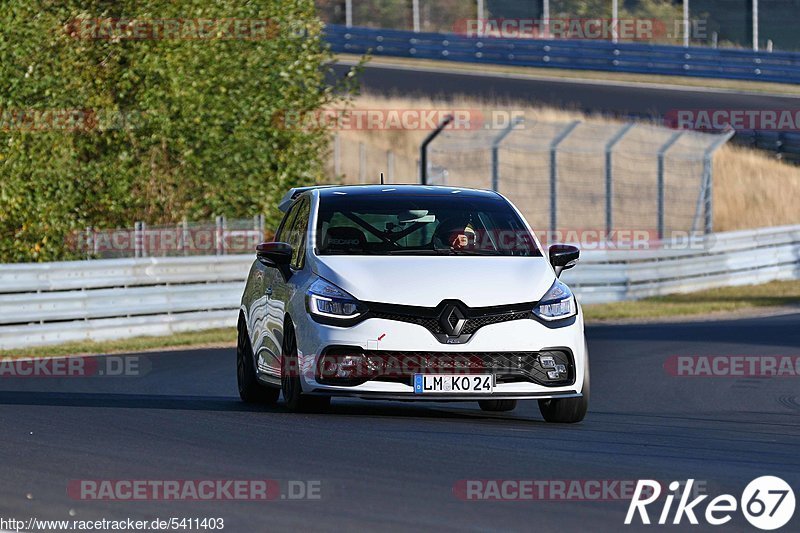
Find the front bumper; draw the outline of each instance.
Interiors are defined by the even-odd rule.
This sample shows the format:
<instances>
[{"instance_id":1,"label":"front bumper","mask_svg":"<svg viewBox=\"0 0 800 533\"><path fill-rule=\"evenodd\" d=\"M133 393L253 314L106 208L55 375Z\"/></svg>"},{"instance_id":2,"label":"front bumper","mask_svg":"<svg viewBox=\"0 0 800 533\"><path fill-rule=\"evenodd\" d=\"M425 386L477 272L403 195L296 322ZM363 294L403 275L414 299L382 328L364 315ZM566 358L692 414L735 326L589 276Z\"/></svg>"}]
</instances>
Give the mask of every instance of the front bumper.
<instances>
[{"instance_id":1,"label":"front bumper","mask_svg":"<svg viewBox=\"0 0 800 533\"><path fill-rule=\"evenodd\" d=\"M551 328L533 319L522 319L485 326L478 330L467 343L456 345L443 344L425 328L414 324L372 317L354 326L345 328L318 324L308 317L297 325L298 351L304 393L372 399L417 401L453 401L491 399L539 399L580 397L583 384L587 357L584 338L582 313L580 309L576 319L564 327ZM572 364L569 379L559 381L558 385L537 383L530 380L507 381L497 380L492 393L450 394L415 394L410 381L402 379L376 379L345 386L335 385L318 379L319 357L331 346L347 346L370 354L421 353L437 356L451 356L483 354L525 353L532 354L554 350L563 350L571 354ZM487 368L472 373L496 373L493 369ZM444 371L440 373L458 373Z\"/></svg>"}]
</instances>

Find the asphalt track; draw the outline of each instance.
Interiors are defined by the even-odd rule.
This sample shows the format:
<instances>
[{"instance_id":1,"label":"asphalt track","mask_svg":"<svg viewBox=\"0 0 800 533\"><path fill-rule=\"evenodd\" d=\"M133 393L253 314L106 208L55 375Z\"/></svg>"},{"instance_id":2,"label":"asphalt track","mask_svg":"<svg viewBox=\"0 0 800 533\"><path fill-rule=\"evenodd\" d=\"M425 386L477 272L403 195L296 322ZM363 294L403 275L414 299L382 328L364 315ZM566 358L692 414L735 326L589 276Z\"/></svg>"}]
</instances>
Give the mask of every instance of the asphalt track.
<instances>
[{"instance_id":1,"label":"asphalt track","mask_svg":"<svg viewBox=\"0 0 800 533\"><path fill-rule=\"evenodd\" d=\"M663 366L672 355L800 355L800 313L775 317L692 323L587 327L592 363L592 405L586 420L577 426L544 424L534 403L524 402L511 414L484 414L473 404L416 404L335 399L331 413L302 415L287 413L282 406L259 409L241 404L235 394L234 350L216 349L154 353L139 355L140 377L44 378L0 378L0 517L55 519L145 519L177 517L224 517L225 531L324 530L461 530L578 531L661 530L669 526L623 528L626 501L462 501L452 491L459 479L634 480L647 477L662 480L703 479L710 494L731 493L738 497L749 480L766 474L780 475L798 491L800 478L800 377L752 379L674 377ZM77 479L260 479L320 481L320 500L250 502L81 501L67 495L68 480ZM730 524L716 531L754 531L738 513ZM799 511L785 530L799 530Z\"/></svg>"},{"instance_id":2,"label":"asphalt track","mask_svg":"<svg viewBox=\"0 0 800 533\"><path fill-rule=\"evenodd\" d=\"M651 84L630 84L518 77L481 71L477 64L473 73L445 72L432 69L404 68L371 65L366 67L360 77L361 90L376 94L389 95L440 97L448 100L458 96L466 96L525 103L609 114L662 117L676 110L700 110L705 109L746 110L759 109L763 110L800 109L800 97L755 94L700 88L668 88L655 82ZM341 77L349 68L346 64L334 65L336 76Z\"/></svg>"}]
</instances>

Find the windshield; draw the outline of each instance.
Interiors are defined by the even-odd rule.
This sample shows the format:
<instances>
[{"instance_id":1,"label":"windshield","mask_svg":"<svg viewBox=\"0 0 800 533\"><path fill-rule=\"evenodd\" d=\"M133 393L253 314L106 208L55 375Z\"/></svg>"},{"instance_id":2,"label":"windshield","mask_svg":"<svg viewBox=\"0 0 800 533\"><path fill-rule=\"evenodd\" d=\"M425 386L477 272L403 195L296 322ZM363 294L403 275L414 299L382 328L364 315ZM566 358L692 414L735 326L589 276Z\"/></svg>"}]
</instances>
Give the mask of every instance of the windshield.
<instances>
[{"instance_id":1,"label":"windshield","mask_svg":"<svg viewBox=\"0 0 800 533\"><path fill-rule=\"evenodd\" d=\"M332 195L323 197L320 202L317 230L316 251L318 255L454 255L538 257L542 255L522 220L505 200L495 195L475 196L444 195L440 193L429 195L414 194Z\"/></svg>"}]
</instances>

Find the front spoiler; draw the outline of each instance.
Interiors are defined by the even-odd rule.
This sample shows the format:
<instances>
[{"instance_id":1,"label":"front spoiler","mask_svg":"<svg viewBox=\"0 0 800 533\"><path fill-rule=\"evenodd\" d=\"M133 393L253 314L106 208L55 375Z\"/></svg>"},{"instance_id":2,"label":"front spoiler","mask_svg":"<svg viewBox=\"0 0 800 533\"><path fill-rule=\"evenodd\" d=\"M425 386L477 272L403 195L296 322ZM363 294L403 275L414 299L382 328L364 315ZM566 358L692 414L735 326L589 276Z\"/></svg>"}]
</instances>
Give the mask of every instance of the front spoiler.
<instances>
[{"instance_id":1,"label":"front spoiler","mask_svg":"<svg viewBox=\"0 0 800 533\"><path fill-rule=\"evenodd\" d=\"M362 392L320 389L314 389L309 395L315 395L337 397L347 397L371 400L412 401L426 401L430 402L451 401L507 400L531 400L554 399L580 398L584 395L573 390L554 393L545 392L541 393L497 394L416 394L412 392L404 393Z\"/></svg>"}]
</instances>

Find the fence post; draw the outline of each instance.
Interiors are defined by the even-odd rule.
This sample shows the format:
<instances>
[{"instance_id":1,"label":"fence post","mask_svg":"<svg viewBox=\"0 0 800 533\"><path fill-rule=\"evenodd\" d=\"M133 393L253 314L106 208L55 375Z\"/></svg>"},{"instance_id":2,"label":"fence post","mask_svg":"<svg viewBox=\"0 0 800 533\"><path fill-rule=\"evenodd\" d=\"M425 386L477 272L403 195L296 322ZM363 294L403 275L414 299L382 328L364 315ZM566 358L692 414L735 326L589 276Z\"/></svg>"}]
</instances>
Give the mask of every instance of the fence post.
<instances>
[{"instance_id":1,"label":"fence post","mask_svg":"<svg viewBox=\"0 0 800 533\"><path fill-rule=\"evenodd\" d=\"M225 244L225 227L226 225L224 216L217 216L215 220L216 222L216 230L215 234L216 246L216 255L226 255Z\"/></svg>"},{"instance_id":2,"label":"fence post","mask_svg":"<svg viewBox=\"0 0 800 533\"><path fill-rule=\"evenodd\" d=\"M341 140L339 132L334 133L334 171L335 177L341 176Z\"/></svg>"},{"instance_id":3,"label":"fence post","mask_svg":"<svg viewBox=\"0 0 800 533\"><path fill-rule=\"evenodd\" d=\"M183 255L188 255L189 246L188 245L188 241L191 236L189 232L188 221L186 217L183 217L181 224L181 235L182 233L181 243Z\"/></svg>"},{"instance_id":4,"label":"fence post","mask_svg":"<svg viewBox=\"0 0 800 533\"><path fill-rule=\"evenodd\" d=\"M143 231L144 223L140 221L136 221L134 224L134 257L137 258L143 257L143 237L142 235Z\"/></svg>"},{"instance_id":5,"label":"fence post","mask_svg":"<svg viewBox=\"0 0 800 533\"><path fill-rule=\"evenodd\" d=\"M576 120L565 127L553 140L550 145L550 230L553 234L557 228L557 184L558 180L557 157L557 149L560 143L569 136L569 135L582 121Z\"/></svg>"},{"instance_id":6,"label":"fence post","mask_svg":"<svg viewBox=\"0 0 800 533\"><path fill-rule=\"evenodd\" d=\"M86 260L92 259L92 252L95 246L94 247L93 231L92 227L87 227L84 232L86 256Z\"/></svg>"},{"instance_id":7,"label":"fence post","mask_svg":"<svg viewBox=\"0 0 800 533\"><path fill-rule=\"evenodd\" d=\"M359 142L359 183L361 184L365 183L366 179L366 147L364 142Z\"/></svg>"},{"instance_id":8,"label":"fence post","mask_svg":"<svg viewBox=\"0 0 800 533\"><path fill-rule=\"evenodd\" d=\"M420 146L420 160L419 164L420 182L423 186L427 184L428 165L428 152L427 150L429 145L454 119L453 115L447 115L440 123L435 130L432 131L424 140Z\"/></svg>"},{"instance_id":9,"label":"fence post","mask_svg":"<svg viewBox=\"0 0 800 533\"><path fill-rule=\"evenodd\" d=\"M395 167L395 156L393 150L387 150L387 179L388 183L394 183Z\"/></svg>"},{"instance_id":10,"label":"fence post","mask_svg":"<svg viewBox=\"0 0 800 533\"><path fill-rule=\"evenodd\" d=\"M499 148L504 139L512 132L515 127L524 121L524 117L516 117L493 139L492 146L492 150L491 154L492 160L492 181L491 186L493 191L497 192L499 189Z\"/></svg>"},{"instance_id":11,"label":"fence post","mask_svg":"<svg viewBox=\"0 0 800 533\"><path fill-rule=\"evenodd\" d=\"M607 143L605 149L605 177L606 199L606 215L605 217L607 234L610 235L613 230L613 183L612 152L614 147L630 130L636 124L632 123L628 123L621 128Z\"/></svg>"},{"instance_id":12,"label":"fence post","mask_svg":"<svg viewBox=\"0 0 800 533\"><path fill-rule=\"evenodd\" d=\"M700 215L701 203L704 207L704 232L708 234L713 232L713 173L712 160L713 154L735 134L735 130L730 129L719 136L721 137L714 142L705 150L703 158L703 175L701 179L701 189L698 195L698 199L692 226L692 235L697 231L697 225Z\"/></svg>"},{"instance_id":13,"label":"fence post","mask_svg":"<svg viewBox=\"0 0 800 533\"><path fill-rule=\"evenodd\" d=\"M665 169L665 156L670 147L672 147L685 132L679 131L672 134L668 140L663 144L659 150L658 155L657 195L657 216L658 240L664 239L665 221L665 181L664 177Z\"/></svg>"}]
</instances>

